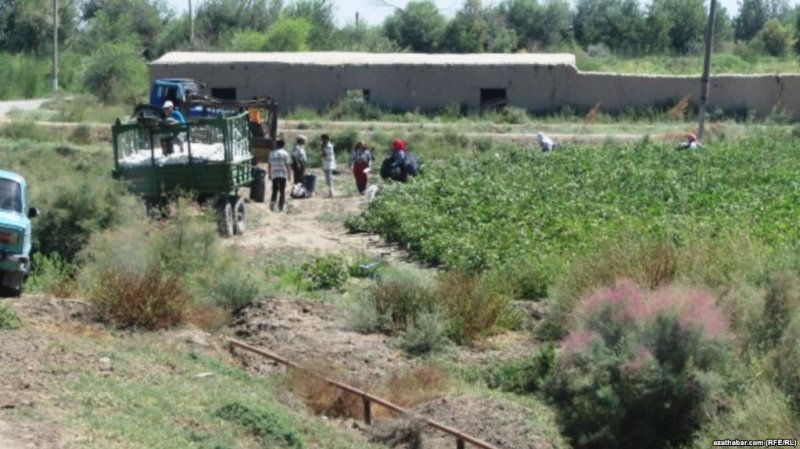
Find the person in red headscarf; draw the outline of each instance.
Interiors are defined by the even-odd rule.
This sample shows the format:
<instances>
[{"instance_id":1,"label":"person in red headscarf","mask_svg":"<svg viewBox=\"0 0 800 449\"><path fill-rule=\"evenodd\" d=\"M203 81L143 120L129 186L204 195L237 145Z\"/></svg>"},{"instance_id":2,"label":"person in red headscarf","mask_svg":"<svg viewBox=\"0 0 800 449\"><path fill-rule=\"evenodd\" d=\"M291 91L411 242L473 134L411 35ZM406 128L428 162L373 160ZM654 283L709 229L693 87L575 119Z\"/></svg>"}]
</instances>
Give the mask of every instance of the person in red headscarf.
<instances>
[{"instance_id":1,"label":"person in red headscarf","mask_svg":"<svg viewBox=\"0 0 800 449\"><path fill-rule=\"evenodd\" d=\"M688 133L686 136L687 141L681 144L681 148L688 149L692 150L701 148L701 145L698 140L696 135L693 133Z\"/></svg>"},{"instance_id":2,"label":"person in red headscarf","mask_svg":"<svg viewBox=\"0 0 800 449\"><path fill-rule=\"evenodd\" d=\"M406 169L407 149L405 142L401 139L398 138L393 140L392 145L393 152L392 155L392 162L390 168L391 178L397 181L403 182L407 181L408 174Z\"/></svg>"}]
</instances>

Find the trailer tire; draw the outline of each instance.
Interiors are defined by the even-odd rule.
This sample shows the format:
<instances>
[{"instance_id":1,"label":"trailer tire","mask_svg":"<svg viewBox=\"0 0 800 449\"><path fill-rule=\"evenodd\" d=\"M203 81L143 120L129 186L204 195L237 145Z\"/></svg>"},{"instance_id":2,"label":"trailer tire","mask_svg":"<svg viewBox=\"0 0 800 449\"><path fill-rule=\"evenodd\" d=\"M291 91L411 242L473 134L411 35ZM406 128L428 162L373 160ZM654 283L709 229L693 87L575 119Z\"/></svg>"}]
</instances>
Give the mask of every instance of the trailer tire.
<instances>
[{"instance_id":1,"label":"trailer tire","mask_svg":"<svg viewBox=\"0 0 800 449\"><path fill-rule=\"evenodd\" d=\"M218 226L218 231L222 237L230 237L234 235L234 224L233 207L227 196L223 196L218 199L217 204Z\"/></svg>"},{"instance_id":2,"label":"trailer tire","mask_svg":"<svg viewBox=\"0 0 800 449\"><path fill-rule=\"evenodd\" d=\"M246 230L246 220L245 199L240 196L233 196L231 199L233 218L233 229L235 235L243 235Z\"/></svg>"}]
</instances>

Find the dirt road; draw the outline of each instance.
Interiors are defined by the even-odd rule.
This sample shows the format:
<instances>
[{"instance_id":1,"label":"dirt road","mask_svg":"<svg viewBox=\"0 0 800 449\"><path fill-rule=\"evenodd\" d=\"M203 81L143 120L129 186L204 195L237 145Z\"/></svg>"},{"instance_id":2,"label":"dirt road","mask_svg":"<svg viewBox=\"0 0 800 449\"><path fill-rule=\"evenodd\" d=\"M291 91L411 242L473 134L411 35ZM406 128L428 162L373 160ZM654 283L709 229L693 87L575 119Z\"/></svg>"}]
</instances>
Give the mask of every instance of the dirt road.
<instances>
[{"instance_id":1,"label":"dirt road","mask_svg":"<svg viewBox=\"0 0 800 449\"><path fill-rule=\"evenodd\" d=\"M0 101L0 117L4 117L8 115L12 110L34 110L39 108L47 99L31 99L29 100L20 100ZM0 449L2 449L1 445Z\"/></svg>"}]
</instances>

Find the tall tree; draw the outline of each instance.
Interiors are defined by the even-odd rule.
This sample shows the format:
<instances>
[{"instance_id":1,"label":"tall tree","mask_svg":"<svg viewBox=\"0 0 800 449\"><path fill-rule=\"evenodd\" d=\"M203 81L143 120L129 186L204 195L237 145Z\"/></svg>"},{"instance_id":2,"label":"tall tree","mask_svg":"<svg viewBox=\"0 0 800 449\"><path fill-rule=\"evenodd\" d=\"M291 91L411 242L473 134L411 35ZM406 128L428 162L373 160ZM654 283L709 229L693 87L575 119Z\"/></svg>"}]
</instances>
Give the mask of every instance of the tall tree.
<instances>
[{"instance_id":1,"label":"tall tree","mask_svg":"<svg viewBox=\"0 0 800 449\"><path fill-rule=\"evenodd\" d=\"M52 31L53 27L52 14L52 0L1 0L0 5L0 49L12 52L27 52L41 54L52 48ZM77 10L75 0L60 0L59 5L59 42L63 43L68 41L75 34L77 23Z\"/></svg>"},{"instance_id":2,"label":"tall tree","mask_svg":"<svg viewBox=\"0 0 800 449\"><path fill-rule=\"evenodd\" d=\"M763 28L767 21L774 18L779 19L786 17L789 9L788 0L742 0L740 4L739 14L735 20L734 31L735 38L738 40L750 40Z\"/></svg>"},{"instance_id":3,"label":"tall tree","mask_svg":"<svg viewBox=\"0 0 800 449\"><path fill-rule=\"evenodd\" d=\"M309 41L311 48L328 50L333 49L334 40L331 38L336 28L334 22L333 5L330 0L296 0L287 6L285 13L292 18L305 20L312 25L309 36Z\"/></svg>"},{"instance_id":4,"label":"tall tree","mask_svg":"<svg viewBox=\"0 0 800 449\"><path fill-rule=\"evenodd\" d=\"M593 44L603 44L615 51L626 53L634 53L639 52L645 47L645 37L648 32L645 16L636 0L577 0L574 24L575 37L581 45L586 46Z\"/></svg>"},{"instance_id":5,"label":"tall tree","mask_svg":"<svg viewBox=\"0 0 800 449\"><path fill-rule=\"evenodd\" d=\"M704 7L703 0L654 0L650 8L650 16L659 18L649 23L656 23L660 26L665 25L669 48L679 53L685 53L689 51L693 44L702 42L706 25L707 17Z\"/></svg>"},{"instance_id":6,"label":"tall tree","mask_svg":"<svg viewBox=\"0 0 800 449\"><path fill-rule=\"evenodd\" d=\"M278 19L283 8L283 2L279 0L206 0L198 6L196 20L196 32L202 40L213 45L219 41L223 34L244 28L259 31L265 31L272 23Z\"/></svg>"},{"instance_id":7,"label":"tall tree","mask_svg":"<svg viewBox=\"0 0 800 449\"><path fill-rule=\"evenodd\" d=\"M488 24L484 16L483 8L480 0L465 0L462 8L448 24L446 28L443 40L443 47L445 50L457 53L477 53L485 51L488 39Z\"/></svg>"},{"instance_id":8,"label":"tall tree","mask_svg":"<svg viewBox=\"0 0 800 449\"><path fill-rule=\"evenodd\" d=\"M435 52L440 46L446 25L446 21L432 0L410 1L404 9L397 10L383 22L386 36L397 43L399 47L417 52Z\"/></svg>"},{"instance_id":9,"label":"tall tree","mask_svg":"<svg viewBox=\"0 0 800 449\"><path fill-rule=\"evenodd\" d=\"M160 35L171 16L171 12L162 0L88 0L83 3L81 19L90 26L92 21L103 14L110 23L126 23L125 27L118 30L117 37L113 31L92 44L110 39L111 41L126 40L122 34L132 32L139 36L139 40L143 48L143 56L148 59L156 57L156 45Z\"/></svg>"}]
</instances>

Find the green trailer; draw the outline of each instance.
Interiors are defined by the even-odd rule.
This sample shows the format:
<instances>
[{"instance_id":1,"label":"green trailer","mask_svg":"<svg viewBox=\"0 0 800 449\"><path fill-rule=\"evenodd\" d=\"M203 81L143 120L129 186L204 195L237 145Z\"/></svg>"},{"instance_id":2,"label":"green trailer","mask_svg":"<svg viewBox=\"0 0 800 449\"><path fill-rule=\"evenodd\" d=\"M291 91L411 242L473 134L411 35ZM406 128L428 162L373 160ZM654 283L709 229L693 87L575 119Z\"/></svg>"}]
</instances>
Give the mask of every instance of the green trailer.
<instances>
[{"instance_id":1,"label":"green trailer","mask_svg":"<svg viewBox=\"0 0 800 449\"><path fill-rule=\"evenodd\" d=\"M241 188L250 185L253 180L253 158L251 154L247 113L209 118L197 118L185 124L178 124L172 121L142 119L123 124L119 119L112 127L115 167L113 174L115 178L125 181L130 191L143 198L148 205L162 204L168 196L179 192L192 192L201 202L214 201L218 213L220 232L224 237L245 232L245 200L239 193Z\"/></svg>"}]
</instances>

